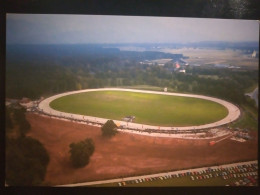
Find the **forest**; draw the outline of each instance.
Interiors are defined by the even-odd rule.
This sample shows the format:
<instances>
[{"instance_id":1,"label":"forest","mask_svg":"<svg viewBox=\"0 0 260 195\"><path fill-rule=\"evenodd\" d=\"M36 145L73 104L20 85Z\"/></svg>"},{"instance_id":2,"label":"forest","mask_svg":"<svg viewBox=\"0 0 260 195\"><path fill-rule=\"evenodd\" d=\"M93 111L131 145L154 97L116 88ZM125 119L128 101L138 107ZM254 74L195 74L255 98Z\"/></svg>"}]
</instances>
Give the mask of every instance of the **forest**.
<instances>
[{"instance_id":1,"label":"forest","mask_svg":"<svg viewBox=\"0 0 260 195\"><path fill-rule=\"evenodd\" d=\"M35 99L42 96L45 97L67 91L91 88L112 87L126 87L140 85L149 85L163 88L167 87L170 91L201 94L222 98L237 104L242 104L247 102L244 92L250 87L258 83L258 71L248 69L231 69L223 68L186 66L186 75L175 70L175 62L187 58L181 54L174 54L152 51L136 52L138 51L121 51L117 48L103 47L99 45L7 45L6 52L6 97L17 99L24 97ZM174 59L163 66L154 65L140 64L140 61L149 60L161 59L164 58Z\"/></svg>"},{"instance_id":2,"label":"forest","mask_svg":"<svg viewBox=\"0 0 260 195\"><path fill-rule=\"evenodd\" d=\"M13 106L15 107L6 107L5 110L5 149L5 162L6 166L5 169L6 181L7 185L14 186L23 186L42 185L46 172L47 166L50 160L49 155L42 143L35 139L27 135L31 128L30 124L26 118L26 110L22 107L18 105Z\"/></svg>"}]
</instances>

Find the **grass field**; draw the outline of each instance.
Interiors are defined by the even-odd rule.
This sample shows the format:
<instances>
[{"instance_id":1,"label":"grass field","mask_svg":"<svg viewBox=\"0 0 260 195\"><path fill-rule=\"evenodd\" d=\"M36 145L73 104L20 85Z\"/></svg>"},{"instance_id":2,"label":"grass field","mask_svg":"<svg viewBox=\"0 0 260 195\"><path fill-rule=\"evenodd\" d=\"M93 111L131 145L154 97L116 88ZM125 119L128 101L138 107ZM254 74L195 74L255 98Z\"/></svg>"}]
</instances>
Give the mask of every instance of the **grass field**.
<instances>
[{"instance_id":1,"label":"grass field","mask_svg":"<svg viewBox=\"0 0 260 195\"><path fill-rule=\"evenodd\" d=\"M204 78L208 79L209 77L209 79L218 80L219 78L219 76L217 75L198 75L199 78Z\"/></svg>"},{"instance_id":2,"label":"grass field","mask_svg":"<svg viewBox=\"0 0 260 195\"><path fill-rule=\"evenodd\" d=\"M254 69L258 69L258 58L253 58L252 59L250 55L246 55L241 51L236 51L229 49L222 50L205 48L203 49L183 48L179 49L165 49L157 50L163 52L176 54L177 53L181 53L185 56L186 56L190 57L184 61L186 61L191 64L202 64L200 65L207 64L227 64L236 66L240 66L253 67Z\"/></svg>"},{"instance_id":3,"label":"grass field","mask_svg":"<svg viewBox=\"0 0 260 195\"><path fill-rule=\"evenodd\" d=\"M164 88L150 85L135 85L133 86L124 86L124 88L131 89L145 90L160 91L160 93L163 89Z\"/></svg>"},{"instance_id":4,"label":"grass field","mask_svg":"<svg viewBox=\"0 0 260 195\"><path fill-rule=\"evenodd\" d=\"M112 119L121 120L126 116L132 115L136 117L134 122L144 124L167 126L175 125L176 126L199 125L205 124L217 121L225 117L228 113L227 109L223 106L214 102L195 98L182 97L161 95L132 92L112 91L96 91L70 95L59 98L51 102L50 106L54 109L65 112Z\"/></svg>"},{"instance_id":5,"label":"grass field","mask_svg":"<svg viewBox=\"0 0 260 195\"><path fill-rule=\"evenodd\" d=\"M243 112L243 114L242 114L240 119L236 121L232 124L229 126L233 128L239 127L237 128L245 128L257 131L258 129L258 115L257 110L253 110L252 108L243 105L242 107L241 105Z\"/></svg>"},{"instance_id":6,"label":"grass field","mask_svg":"<svg viewBox=\"0 0 260 195\"><path fill-rule=\"evenodd\" d=\"M258 88L258 83L255 83L255 84L245 90L245 93L250 93L254 91L257 86Z\"/></svg>"}]
</instances>

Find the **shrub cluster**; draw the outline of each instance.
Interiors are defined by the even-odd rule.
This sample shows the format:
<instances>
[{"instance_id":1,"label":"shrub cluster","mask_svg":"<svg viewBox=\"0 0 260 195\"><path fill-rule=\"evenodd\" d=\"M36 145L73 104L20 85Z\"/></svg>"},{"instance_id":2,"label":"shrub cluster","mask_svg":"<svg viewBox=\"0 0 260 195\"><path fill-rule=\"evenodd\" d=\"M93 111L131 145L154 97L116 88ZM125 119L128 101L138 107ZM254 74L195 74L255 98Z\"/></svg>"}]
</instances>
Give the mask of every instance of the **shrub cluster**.
<instances>
[{"instance_id":1,"label":"shrub cluster","mask_svg":"<svg viewBox=\"0 0 260 195\"><path fill-rule=\"evenodd\" d=\"M78 168L83 167L89 163L90 157L93 154L95 147L93 140L89 138L88 138L83 141L77 142L79 143L74 143L70 144L70 151L71 155L70 158L72 163L75 168Z\"/></svg>"},{"instance_id":2,"label":"shrub cluster","mask_svg":"<svg viewBox=\"0 0 260 195\"><path fill-rule=\"evenodd\" d=\"M114 136L117 132L117 129L116 131L117 125L112 121L114 120L109 120L101 127L102 135L106 137L110 137Z\"/></svg>"}]
</instances>

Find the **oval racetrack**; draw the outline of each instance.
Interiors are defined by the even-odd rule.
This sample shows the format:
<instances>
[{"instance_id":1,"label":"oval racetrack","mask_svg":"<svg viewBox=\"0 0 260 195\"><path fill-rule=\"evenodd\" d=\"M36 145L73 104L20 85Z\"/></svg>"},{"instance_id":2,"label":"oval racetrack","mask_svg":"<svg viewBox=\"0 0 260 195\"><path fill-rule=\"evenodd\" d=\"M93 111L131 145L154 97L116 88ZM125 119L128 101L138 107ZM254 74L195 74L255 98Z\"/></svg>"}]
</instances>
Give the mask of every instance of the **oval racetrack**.
<instances>
[{"instance_id":1,"label":"oval racetrack","mask_svg":"<svg viewBox=\"0 0 260 195\"><path fill-rule=\"evenodd\" d=\"M105 123L108 119L89 116L83 116L85 115L67 113L55 110L51 108L49 104L54 100L61 97L73 94L95 91L106 91L110 90L117 91L125 91L136 92L156 94L167 95L177 96L188 97L198 98L212 101L220 104L227 108L229 114L224 118L216 122L202 125L195 126L175 127L172 126L168 127L163 127L163 129L168 130L183 130L202 129L211 128L223 125L231 122L237 120L240 115L240 111L238 107L226 101L217 98L200 95L186 94L175 93L161 92L141 90L126 89L114 88L101 88L99 89L88 89L68 92L56 95L43 100L39 105L39 109L43 112L55 116L60 117L60 116L69 118L82 120L82 119L90 122L99 123ZM160 127L156 126L133 123L127 123L122 121L114 120L116 123L120 123L122 125L126 124L128 128L142 129L157 129Z\"/></svg>"}]
</instances>

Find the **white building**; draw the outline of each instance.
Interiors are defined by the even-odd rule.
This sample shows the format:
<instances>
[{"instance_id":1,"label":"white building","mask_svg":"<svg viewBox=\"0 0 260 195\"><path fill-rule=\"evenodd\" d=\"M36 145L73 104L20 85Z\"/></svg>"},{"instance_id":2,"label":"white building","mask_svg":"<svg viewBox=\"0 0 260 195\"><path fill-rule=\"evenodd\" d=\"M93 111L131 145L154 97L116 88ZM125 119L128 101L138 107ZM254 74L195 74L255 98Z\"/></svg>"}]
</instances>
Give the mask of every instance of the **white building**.
<instances>
[{"instance_id":1,"label":"white building","mask_svg":"<svg viewBox=\"0 0 260 195\"><path fill-rule=\"evenodd\" d=\"M252 58L256 58L256 51L254 50L252 54Z\"/></svg>"}]
</instances>

